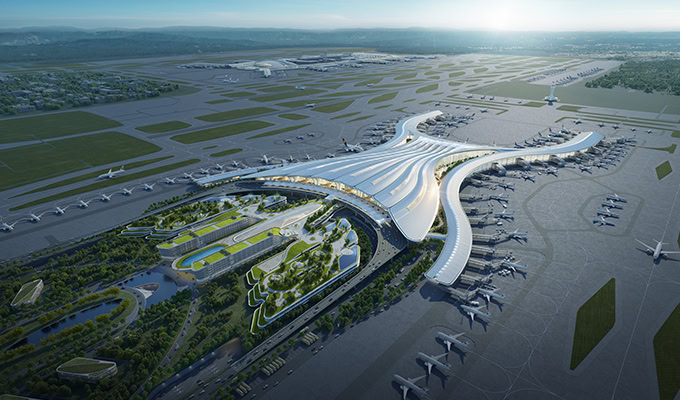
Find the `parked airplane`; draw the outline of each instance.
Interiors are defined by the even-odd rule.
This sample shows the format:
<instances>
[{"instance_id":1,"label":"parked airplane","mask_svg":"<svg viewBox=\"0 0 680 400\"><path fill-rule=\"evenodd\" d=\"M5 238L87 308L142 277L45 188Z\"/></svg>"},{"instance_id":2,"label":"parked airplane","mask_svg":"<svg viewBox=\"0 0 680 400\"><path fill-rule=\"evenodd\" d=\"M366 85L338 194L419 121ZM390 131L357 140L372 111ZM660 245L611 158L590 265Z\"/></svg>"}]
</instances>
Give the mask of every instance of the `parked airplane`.
<instances>
[{"instance_id":1,"label":"parked airplane","mask_svg":"<svg viewBox=\"0 0 680 400\"><path fill-rule=\"evenodd\" d=\"M326 158L334 158L335 156L335 154L333 153L327 153Z\"/></svg>"},{"instance_id":2,"label":"parked airplane","mask_svg":"<svg viewBox=\"0 0 680 400\"><path fill-rule=\"evenodd\" d=\"M481 317L490 318L490 314L481 310L481 306L479 306L473 307L469 305L464 304L460 306L467 314L471 319L473 322L476 315Z\"/></svg>"},{"instance_id":3,"label":"parked airplane","mask_svg":"<svg viewBox=\"0 0 680 400\"><path fill-rule=\"evenodd\" d=\"M233 160L232 161L232 167L237 168L239 168L240 165L242 165L239 161Z\"/></svg>"},{"instance_id":4,"label":"parked airplane","mask_svg":"<svg viewBox=\"0 0 680 400\"><path fill-rule=\"evenodd\" d=\"M646 132L646 133L651 134L652 132L651 128L650 130L649 128Z\"/></svg>"},{"instance_id":5,"label":"parked airplane","mask_svg":"<svg viewBox=\"0 0 680 400\"><path fill-rule=\"evenodd\" d=\"M121 193L127 196L130 196L132 193L134 189L135 188L130 189L124 188L125 187L121 188Z\"/></svg>"},{"instance_id":6,"label":"parked airplane","mask_svg":"<svg viewBox=\"0 0 680 400\"><path fill-rule=\"evenodd\" d=\"M618 219L620 217L619 214L614 213L612 212L607 208L603 209L598 209L597 211L597 215L600 216L613 218L617 218Z\"/></svg>"},{"instance_id":7,"label":"parked airplane","mask_svg":"<svg viewBox=\"0 0 680 400\"><path fill-rule=\"evenodd\" d=\"M489 110L485 108L484 108L480 108L480 112L483 113L485 113Z\"/></svg>"},{"instance_id":8,"label":"parked airplane","mask_svg":"<svg viewBox=\"0 0 680 400\"><path fill-rule=\"evenodd\" d=\"M608 194L606 199L614 202L620 202L627 203L627 199L624 198L619 196L615 193L613 194Z\"/></svg>"},{"instance_id":9,"label":"parked airplane","mask_svg":"<svg viewBox=\"0 0 680 400\"><path fill-rule=\"evenodd\" d=\"M599 122L598 125L599 127L603 127L606 126L604 122Z\"/></svg>"},{"instance_id":10,"label":"parked airplane","mask_svg":"<svg viewBox=\"0 0 680 400\"><path fill-rule=\"evenodd\" d=\"M597 224L600 226L606 225L611 226L615 226L615 223L605 219L605 217L601 216L600 217L593 220L593 223Z\"/></svg>"},{"instance_id":11,"label":"parked airplane","mask_svg":"<svg viewBox=\"0 0 680 400\"><path fill-rule=\"evenodd\" d=\"M260 158L258 158L259 161L266 165L268 165L272 163L274 161L265 154L262 154L264 155Z\"/></svg>"},{"instance_id":12,"label":"parked airplane","mask_svg":"<svg viewBox=\"0 0 680 400\"><path fill-rule=\"evenodd\" d=\"M167 184L174 184L176 179L178 178L174 178L166 177L165 176L164 181Z\"/></svg>"},{"instance_id":13,"label":"parked airplane","mask_svg":"<svg viewBox=\"0 0 680 400\"><path fill-rule=\"evenodd\" d=\"M14 230L14 226L19 222L18 220L11 224L8 224L4 222L2 223L1 227L3 231L10 232Z\"/></svg>"},{"instance_id":14,"label":"parked airplane","mask_svg":"<svg viewBox=\"0 0 680 400\"><path fill-rule=\"evenodd\" d=\"M106 202L110 201L111 199L111 195L107 195L103 193L100 194L101 198L101 201Z\"/></svg>"},{"instance_id":15,"label":"parked airplane","mask_svg":"<svg viewBox=\"0 0 680 400\"><path fill-rule=\"evenodd\" d=\"M91 202L95 199L92 199L88 201L84 201L81 199L79 199L78 202L78 206L83 209L88 207L90 202Z\"/></svg>"},{"instance_id":16,"label":"parked airplane","mask_svg":"<svg viewBox=\"0 0 680 400\"><path fill-rule=\"evenodd\" d=\"M548 175L554 175L556 178L558 175L558 170L556 168L552 167L548 168L546 171L547 176Z\"/></svg>"},{"instance_id":17,"label":"parked airplane","mask_svg":"<svg viewBox=\"0 0 680 400\"><path fill-rule=\"evenodd\" d=\"M48 211L45 211L39 214L31 213L29 215L29 219L33 222L39 222L41 219L42 215L43 215Z\"/></svg>"},{"instance_id":18,"label":"parked airplane","mask_svg":"<svg viewBox=\"0 0 680 400\"><path fill-rule=\"evenodd\" d=\"M297 138L296 139L300 140L304 140L304 136L303 135L299 135L295 137Z\"/></svg>"},{"instance_id":19,"label":"parked airplane","mask_svg":"<svg viewBox=\"0 0 680 400\"><path fill-rule=\"evenodd\" d=\"M492 297L497 299L501 299L501 300L505 298L504 295L497 293L497 289L495 289L478 288L477 293L482 295L486 300L487 304L487 309Z\"/></svg>"},{"instance_id":20,"label":"parked airplane","mask_svg":"<svg viewBox=\"0 0 680 400\"><path fill-rule=\"evenodd\" d=\"M646 248L645 252L650 255L652 255L655 261L661 257L667 257L668 254L680 254L680 251L664 251L662 248L663 244L667 244L668 243L663 243L659 241L656 241L657 243L655 247L653 248L640 241L640 240L635 239Z\"/></svg>"},{"instance_id":21,"label":"parked airplane","mask_svg":"<svg viewBox=\"0 0 680 400\"><path fill-rule=\"evenodd\" d=\"M154 186L155 186L155 183L149 184L144 183L143 186L144 186L144 190L148 191L152 191Z\"/></svg>"},{"instance_id":22,"label":"parked airplane","mask_svg":"<svg viewBox=\"0 0 680 400\"><path fill-rule=\"evenodd\" d=\"M529 181L535 182L536 177L533 175L527 174L523 174L519 176L522 178L526 181L527 180L531 180Z\"/></svg>"},{"instance_id":23,"label":"parked airplane","mask_svg":"<svg viewBox=\"0 0 680 400\"><path fill-rule=\"evenodd\" d=\"M618 209L623 209L623 206L622 206L617 203L610 201L604 201L600 204L604 207Z\"/></svg>"},{"instance_id":24,"label":"parked airplane","mask_svg":"<svg viewBox=\"0 0 680 400\"><path fill-rule=\"evenodd\" d=\"M427 376L425 375L414 378L406 379L397 374L396 373L393 377L396 382L400 384L400 388L403 394L402 399L405 400L407 395L408 391L411 390L415 393L420 396L426 396L429 389L427 388L417 386L415 383L416 382Z\"/></svg>"},{"instance_id":25,"label":"parked airplane","mask_svg":"<svg viewBox=\"0 0 680 400\"><path fill-rule=\"evenodd\" d=\"M195 173L183 173L183 177L188 179L193 180L194 178L193 174Z\"/></svg>"},{"instance_id":26,"label":"parked airplane","mask_svg":"<svg viewBox=\"0 0 680 400\"><path fill-rule=\"evenodd\" d=\"M615 129L619 129L619 125L618 124L614 124L612 127Z\"/></svg>"},{"instance_id":27,"label":"parked airplane","mask_svg":"<svg viewBox=\"0 0 680 400\"><path fill-rule=\"evenodd\" d=\"M504 209L502 212L498 213L494 213L493 217L509 220L514 220L514 212L506 212Z\"/></svg>"},{"instance_id":28,"label":"parked airplane","mask_svg":"<svg viewBox=\"0 0 680 400\"><path fill-rule=\"evenodd\" d=\"M577 125L582 123L583 122L579 119L575 119L577 120L574 120L574 124L578 124Z\"/></svg>"},{"instance_id":29,"label":"parked airplane","mask_svg":"<svg viewBox=\"0 0 680 400\"><path fill-rule=\"evenodd\" d=\"M315 133L314 132L310 132L306 134L308 135L307 136L311 137L315 137Z\"/></svg>"},{"instance_id":30,"label":"parked airplane","mask_svg":"<svg viewBox=\"0 0 680 400\"><path fill-rule=\"evenodd\" d=\"M309 155L310 154L305 153L305 160L308 161L314 160L314 158Z\"/></svg>"},{"instance_id":31,"label":"parked airplane","mask_svg":"<svg viewBox=\"0 0 680 400\"><path fill-rule=\"evenodd\" d=\"M208 169L202 168L198 168L200 169L200 173L201 173L205 175L210 175L210 171L208 167Z\"/></svg>"},{"instance_id":32,"label":"parked airplane","mask_svg":"<svg viewBox=\"0 0 680 400\"><path fill-rule=\"evenodd\" d=\"M497 183L497 186L503 188L504 190L509 189L513 191L515 191L515 185L513 184L508 184L503 181L499 183Z\"/></svg>"},{"instance_id":33,"label":"parked airplane","mask_svg":"<svg viewBox=\"0 0 680 400\"><path fill-rule=\"evenodd\" d=\"M422 352L418 352L418 358L422 360L427 368L427 375L431 375L432 367L437 367L444 372L450 372L451 365L447 363L443 363L438 360L448 354L446 353L436 356L430 356Z\"/></svg>"},{"instance_id":34,"label":"parked airplane","mask_svg":"<svg viewBox=\"0 0 680 400\"><path fill-rule=\"evenodd\" d=\"M62 215L66 212L64 211L70 206L66 206L62 208L59 206L55 206L55 210L54 211L55 215Z\"/></svg>"},{"instance_id":35,"label":"parked airplane","mask_svg":"<svg viewBox=\"0 0 680 400\"><path fill-rule=\"evenodd\" d=\"M311 108L312 108L316 106L316 103L308 103L304 105L306 106L304 107Z\"/></svg>"},{"instance_id":36,"label":"parked airplane","mask_svg":"<svg viewBox=\"0 0 680 400\"><path fill-rule=\"evenodd\" d=\"M464 335L464 333L459 333L452 336L441 332L437 332L437 338L441 339L447 347L447 351L451 352L451 345L456 345L460 347L468 348L469 344L465 342L458 339L460 337Z\"/></svg>"},{"instance_id":37,"label":"parked airplane","mask_svg":"<svg viewBox=\"0 0 680 400\"><path fill-rule=\"evenodd\" d=\"M515 263L508 261L502 261L501 266L510 270L514 272L527 272L529 268L525 265Z\"/></svg>"},{"instance_id":38,"label":"parked airplane","mask_svg":"<svg viewBox=\"0 0 680 400\"><path fill-rule=\"evenodd\" d=\"M286 139L284 139L284 143L287 143L288 144L292 143L292 140L288 138Z\"/></svg>"},{"instance_id":39,"label":"parked airplane","mask_svg":"<svg viewBox=\"0 0 680 400\"><path fill-rule=\"evenodd\" d=\"M581 166L579 167L582 173L583 172L587 172L591 174L592 174L592 167L588 166Z\"/></svg>"},{"instance_id":40,"label":"parked airplane","mask_svg":"<svg viewBox=\"0 0 680 400\"><path fill-rule=\"evenodd\" d=\"M345 151L348 152L361 152L365 150L359 145L354 145L347 143L347 142L343 137L343 142L345 147Z\"/></svg>"},{"instance_id":41,"label":"parked airplane","mask_svg":"<svg viewBox=\"0 0 680 400\"><path fill-rule=\"evenodd\" d=\"M293 156L289 154L289 157L285 160L288 161L290 163L295 163L297 160L292 157Z\"/></svg>"},{"instance_id":42,"label":"parked airplane","mask_svg":"<svg viewBox=\"0 0 680 400\"><path fill-rule=\"evenodd\" d=\"M125 166L121 166L119 170L114 171L111 169L106 173L102 174L98 176L98 180L100 178L112 179L116 177L116 176L125 172L124 167Z\"/></svg>"},{"instance_id":43,"label":"parked airplane","mask_svg":"<svg viewBox=\"0 0 680 400\"><path fill-rule=\"evenodd\" d=\"M520 149L526 147L523 145L521 145L516 142L515 141L514 146L515 148L519 148Z\"/></svg>"}]
</instances>

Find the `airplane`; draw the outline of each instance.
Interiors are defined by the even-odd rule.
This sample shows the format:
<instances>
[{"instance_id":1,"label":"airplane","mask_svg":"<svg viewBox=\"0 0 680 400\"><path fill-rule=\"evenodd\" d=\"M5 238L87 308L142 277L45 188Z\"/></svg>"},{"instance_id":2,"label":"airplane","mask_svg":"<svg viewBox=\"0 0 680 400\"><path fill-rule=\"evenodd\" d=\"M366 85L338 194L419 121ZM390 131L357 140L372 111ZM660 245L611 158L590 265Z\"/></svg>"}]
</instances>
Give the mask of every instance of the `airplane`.
<instances>
[{"instance_id":1,"label":"airplane","mask_svg":"<svg viewBox=\"0 0 680 400\"><path fill-rule=\"evenodd\" d=\"M497 183L497 186L503 188L504 190L509 189L513 191L515 191L515 185L513 184L508 184L503 181L499 183Z\"/></svg>"},{"instance_id":2,"label":"airplane","mask_svg":"<svg viewBox=\"0 0 680 400\"><path fill-rule=\"evenodd\" d=\"M55 206L54 214L57 215L62 215L66 212L64 211L70 206L65 206L64 208L58 207L60 206Z\"/></svg>"},{"instance_id":3,"label":"airplane","mask_svg":"<svg viewBox=\"0 0 680 400\"><path fill-rule=\"evenodd\" d=\"M527 180L531 180L529 181L535 182L536 177L534 175L526 174L522 174L520 177L524 179L525 181Z\"/></svg>"},{"instance_id":4,"label":"airplane","mask_svg":"<svg viewBox=\"0 0 680 400\"><path fill-rule=\"evenodd\" d=\"M651 128L650 130L649 128L646 132L646 133L651 134L652 132Z\"/></svg>"},{"instance_id":5,"label":"airplane","mask_svg":"<svg viewBox=\"0 0 680 400\"><path fill-rule=\"evenodd\" d=\"M14 230L14 226L19 222L18 220L11 224L8 224L4 222L2 223L1 227L3 231L10 232Z\"/></svg>"},{"instance_id":6,"label":"airplane","mask_svg":"<svg viewBox=\"0 0 680 400\"><path fill-rule=\"evenodd\" d=\"M284 139L284 143L290 144L291 142L292 144L292 140L287 138L288 139Z\"/></svg>"},{"instance_id":7,"label":"airplane","mask_svg":"<svg viewBox=\"0 0 680 400\"><path fill-rule=\"evenodd\" d=\"M523 273L527 272L528 268L526 265L519 264L508 261L502 261L501 266L510 270L513 272L523 272Z\"/></svg>"},{"instance_id":8,"label":"airplane","mask_svg":"<svg viewBox=\"0 0 680 400\"><path fill-rule=\"evenodd\" d=\"M90 202L94 200L95 199L92 199L88 201L84 201L81 199L79 199L78 202L78 206L83 209L88 207Z\"/></svg>"},{"instance_id":9,"label":"airplane","mask_svg":"<svg viewBox=\"0 0 680 400\"><path fill-rule=\"evenodd\" d=\"M432 367L437 367L444 372L450 372L451 365L447 363L443 363L438 360L449 353L445 353L437 356L430 356L422 352L418 352L418 358L423 361L427 369L427 375L431 375Z\"/></svg>"},{"instance_id":10,"label":"airplane","mask_svg":"<svg viewBox=\"0 0 680 400\"><path fill-rule=\"evenodd\" d=\"M216 162L214 168L217 170L222 170L224 169L224 165L217 163Z\"/></svg>"},{"instance_id":11,"label":"airplane","mask_svg":"<svg viewBox=\"0 0 680 400\"><path fill-rule=\"evenodd\" d=\"M307 88L304 86L295 86L295 89L298 90L304 90Z\"/></svg>"},{"instance_id":12,"label":"airplane","mask_svg":"<svg viewBox=\"0 0 680 400\"><path fill-rule=\"evenodd\" d=\"M486 95L483 95L479 98L483 100L486 98Z\"/></svg>"},{"instance_id":13,"label":"airplane","mask_svg":"<svg viewBox=\"0 0 680 400\"><path fill-rule=\"evenodd\" d=\"M308 103L304 105L306 106L304 107L311 108L312 108L316 106L316 103Z\"/></svg>"},{"instance_id":14,"label":"airplane","mask_svg":"<svg viewBox=\"0 0 680 400\"><path fill-rule=\"evenodd\" d=\"M426 375L414 378L406 379L397 374L396 373L393 377L396 382L400 384L400 388L403 394L402 399L405 400L409 389L415 393L420 396L426 396L429 389L427 388L417 386L415 383L421 379L426 377Z\"/></svg>"},{"instance_id":15,"label":"airplane","mask_svg":"<svg viewBox=\"0 0 680 400\"><path fill-rule=\"evenodd\" d=\"M308 135L306 136L315 137L315 133L314 132L310 132L306 134Z\"/></svg>"},{"instance_id":16,"label":"airplane","mask_svg":"<svg viewBox=\"0 0 680 400\"><path fill-rule=\"evenodd\" d=\"M304 136L303 135L299 135L295 137L297 138L296 139L300 140L304 140Z\"/></svg>"},{"instance_id":17,"label":"airplane","mask_svg":"<svg viewBox=\"0 0 680 400\"><path fill-rule=\"evenodd\" d=\"M604 201L600 204L604 207L618 209L622 210L623 208L623 206L622 206L617 203L610 201Z\"/></svg>"},{"instance_id":18,"label":"airplane","mask_svg":"<svg viewBox=\"0 0 680 400\"><path fill-rule=\"evenodd\" d=\"M632 126L631 131L635 132L637 130L634 126L633 128Z\"/></svg>"},{"instance_id":19,"label":"airplane","mask_svg":"<svg viewBox=\"0 0 680 400\"><path fill-rule=\"evenodd\" d=\"M334 158L335 156L335 154L333 153L327 153L326 158Z\"/></svg>"},{"instance_id":20,"label":"airplane","mask_svg":"<svg viewBox=\"0 0 680 400\"><path fill-rule=\"evenodd\" d=\"M152 191L153 189L153 185L154 187L155 183L149 184L144 183L143 186L144 186L144 190L148 191Z\"/></svg>"},{"instance_id":21,"label":"airplane","mask_svg":"<svg viewBox=\"0 0 680 400\"><path fill-rule=\"evenodd\" d=\"M591 174L592 174L592 167L588 166L581 166L579 167L582 173L583 172L587 172Z\"/></svg>"},{"instance_id":22,"label":"airplane","mask_svg":"<svg viewBox=\"0 0 680 400\"><path fill-rule=\"evenodd\" d=\"M343 137L343 141L345 148L345 150L348 152L361 152L365 150L359 145L354 145L347 143L345 139Z\"/></svg>"},{"instance_id":23,"label":"airplane","mask_svg":"<svg viewBox=\"0 0 680 400\"><path fill-rule=\"evenodd\" d=\"M495 96L491 96L490 98L489 96L489 100L493 100L491 101L495 100Z\"/></svg>"},{"instance_id":24,"label":"airplane","mask_svg":"<svg viewBox=\"0 0 680 400\"><path fill-rule=\"evenodd\" d=\"M447 347L447 351L451 352L451 344L456 345L461 347L468 348L469 344L465 342L458 339L460 337L464 335L464 333L459 333L452 336L441 332L437 332L437 338L441 339Z\"/></svg>"},{"instance_id":25,"label":"airplane","mask_svg":"<svg viewBox=\"0 0 680 400\"><path fill-rule=\"evenodd\" d=\"M627 203L627 199L620 197L616 193L612 194L608 194L606 199L614 202L620 202Z\"/></svg>"},{"instance_id":26,"label":"airplane","mask_svg":"<svg viewBox=\"0 0 680 400\"><path fill-rule=\"evenodd\" d=\"M289 163L295 163L297 160L292 157L292 155L288 155L290 156L286 159Z\"/></svg>"},{"instance_id":27,"label":"airplane","mask_svg":"<svg viewBox=\"0 0 680 400\"><path fill-rule=\"evenodd\" d=\"M546 170L546 174L550 175L554 175L556 177L558 176L558 172L556 168L549 168Z\"/></svg>"},{"instance_id":28,"label":"airplane","mask_svg":"<svg viewBox=\"0 0 680 400\"><path fill-rule=\"evenodd\" d=\"M598 209L597 211L597 215L600 216L615 218L619 219L620 215L612 212L607 208L603 209Z\"/></svg>"},{"instance_id":29,"label":"airplane","mask_svg":"<svg viewBox=\"0 0 680 400\"><path fill-rule=\"evenodd\" d=\"M41 216L45 214L48 211L45 211L41 213L36 215L35 213L31 213L30 212L29 217L32 222L38 222L41 220Z\"/></svg>"},{"instance_id":30,"label":"airplane","mask_svg":"<svg viewBox=\"0 0 680 400\"><path fill-rule=\"evenodd\" d=\"M487 313L481 310L481 306L474 307L464 304L460 306L467 314L471 319L473 322L476 314L477 315L481 317L490 318L490 314Z\"/></svg>"},{"instance_id":31,"label":"airplane","mask_svg":"<svg viewBox=\"0 0 680 400\"><path fill-rule=\"evenodd\" d=\"M615 129L619 129L619 125L618 124L614 124L612 127Z\"/></svg>"},{"instance_id":32,"label":"airplane","mask_svg":"<svg viewBox=\"0 0 680 400\"><path fill-rule=\"evenodd\" d=\"M195 173L183 173L183 177L188 179L192 180L194 179L193 174Z\"/></svg>"},{"instance_id":33,"label":"airplane","mask_svg":"<svg viewBox=\"0 0 680 400\"><path fill-rule=\"evenodd\" d=\"M259 161L266 165L271 164L273 160L270 158L265 154L262 154L264 155L260 158L258 158Z\"/></svg>"},{"instance_id":34,"label":"airplane","mask_svg":"<svg viewBox=\"0 0 680 400\"><path fill-rule=\"evenodd\" d=\"M645 252L650 255L652 255L655 261L661 257L667 257L668 254L680 254L680 251L664 251L662 248L663 244L667 244L668 243L663 243L659 241L656 241L657 243L655 247L653 248L640 241L640 240L635 239L646 248Z\"/></svg>"},{"instance_id":35,"label":"airplane","mask_svg":"<svg viewBox=\"0 0 680 400\"><path fill-rule=\"evenodd\" d=\"M124 188L125 187L121 188L122 195L123 194L127 196L131 195L134 188L130 189Z\"/></svg>"},{"instance_id":36,"label":"airplane","mask_svg":"<svg viewBox=\"0 0 680 400\"><path fill-rule=\"evenodd\" d=\"M493 216L496 218L500 218L509 220L510 219L514 220L514 212L507 212L504 210L500 213L495 213Z\"/></svg>"},{"instance_id":37,"label":"airplane","mask_svg":"<svg viewBox=\"0 0 680 400\"><path fill-rule=\"evenodd\" d=\"M122 173L125 172L124 167L125 166L121 166L119 170L114 171L111 169L106 173L102 174L98 176L98 179L104 178L108 179L112 179L116 177L117 175Z\"/></svg>"},{"instance_id":38,"label":"airplane","mask_svg":"<svg viewBox=\"0 0 680 400\"><path fill-rule=\"evenodd\" d=\"M208 167L208 169L202 168L198 168L200 169L200 173L201 173L205 175L210 175L210 171Z\"/></svg>"},{"instance_id":39,"label":"airplane","mask_svg":"<svg viewBox=\"0 0 680 400\"><path fill-rule=\"evenodd\" d=\"M520 149L526 147L523 145L521 145L516 142L515 141L514 146L515 148L519 148Z\"/></svg>"},{"instance_id":40,"label":"airplane","mask_svg":"<svg viewBox=\"0 0 680 400\"><path fill-rule=\"evenodd\" d=\"M489 195L489 200L495 200L502 204L504 203L502 202L508 202L508 196L506 195Z\"/></svg>"},{"instance_id":41,"label":"airplane","mask_svg":"<svg viewBox=\"0 0 680 400\"><path fill-rule=\"evenodd\" d=\"M470 94L469 93L466 97L469 99L473 98L474 97Z\"/></svg>"},{"instance_id":42,"label":"airplane","mask_svg":"<svg viewBox=\"0 0 680 400\"><path fill-rule=\"evenodd\" d=\"M509 239L522 240L527 241L528 239L528 232L520 232L519 233L517 229L515 231L511 232L507 232L505 233Z\"/></svg>"},{"instance_id":43,"label":"airplane","mask_svg":"<svg viewBox=\"0 0 680 400\"><path fill-rule=\"evenodd\" d=\"M305 153L305 160L308 161L314 160L314 158L309 155L310 154Z\"/></svg>"},{"instance_id":44,"label":"airplane","mask_svg":"<svg viewBox=\"0 0 680 400\"><path fill-rule=\"evenodd\" d=\"M575 119L577 120L574 120L574 124L578 124L577 125L582 123L583 122L579 119Z\"/></svg>"},{"instance_id":45,"label":"airplane","mask_svg":"<svg viewBox=\"0 0 680 400\"><path fill-rule=\"evenodd\" d=\"M166 177L165 176L164 181L167 184L174 184L176 179L178 178L174 178Z\"/></svg>"},{"instance_id":46,"label":"airplane","mask_svg":"<svg viewBox=\"0 0 680 400\"><path fill-rule=\"evenodd\" d=\"M615 226L615 223L605 219L605 217L601 216L600 217L593 220L593 223L595 223L599 225L600 226L607 225L611 226Z\"/></svg>"},{"instance_id":47,"label":"airplane","mask_svg":"<svg viewBox=\"0 0 680 400\"><path fill-rule=\"evenodd\" d=\"M101 198L101 201L106 202L110 201L111 199L111 195L107 195L103 193L100 194Z\"/></svg>"},{"instance_id":48,"label":"airplane","mask_svg":"<svg viewBox=\"0 0 680 400\"><path fill-rule=\"evenodd\" d=\"M234 168L238 168L240 167L238 166L242 164L238 161L234 160L233 159L231 163Z\"/></svg>"},{"instance_id":49,"label":"airplane","mask_svg":"<svg viewBox=\"0 0 680 400\"><path fill-rule=\"evenodd\" d=\"M489 302L490 303L492 297L497 299L501 299L501 300L505 298L504 295L497 293L497 289L491 289L481 288L481 287L477 289L477 293L482 295L486 300L487 304L487 309L488 307Z\"/></svg>"},{"instance_id":50,"label":"airplane","mask_svg":"<svg viewBox=\"0 0 680 400\"><path fill-rule=\"evenodd\" d=\"M603 127L606 126L604 122L599 122L598 125L599 127Z\"/></svg>"},{"instance_id":51,"label":"airplane","mask_svg":"<svg viewBox=\"0 0 680 400\"><path fill-rule=\"evenodd\" d=\"M489 110L485 108L484 108L480 108L480 112L483 113L485 113Z\"/></svg>"}]
</instances>

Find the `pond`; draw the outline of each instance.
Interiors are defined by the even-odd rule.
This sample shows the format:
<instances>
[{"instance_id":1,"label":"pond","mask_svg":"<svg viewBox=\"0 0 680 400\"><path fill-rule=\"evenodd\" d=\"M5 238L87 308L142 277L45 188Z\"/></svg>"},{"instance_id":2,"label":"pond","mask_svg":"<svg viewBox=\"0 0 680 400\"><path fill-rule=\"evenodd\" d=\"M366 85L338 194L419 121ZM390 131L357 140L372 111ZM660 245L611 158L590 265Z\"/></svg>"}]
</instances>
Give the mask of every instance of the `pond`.
<instances>
[{"instance_id":1,"label":"pond","mask_svg":"<svg viewBox=\"0 0 680 400\"><path fill-rule=\"evenodd\" d=\"M341 271L356 264L358 259L358 246L355 245L349 248L350 253L341 255L338 260Z\"/></svg>"},{"instance_id":2,"label":"pond","mask_svg":"<svg viewBox=\"0 0 680 400\"><path fill-rule=\"evenodd\" d=\"M152 295L146 299L146 308L150 307L151 305L156 304L168 299L178 291L178 287L175 281L161 272L155 271L151 271L149 272L140 274L134 276L123 283L125 286L132 287L136 287L144 285L148 290L150 284L158 284L158 287L154 290Z\"/></svg>"}]
</instances>

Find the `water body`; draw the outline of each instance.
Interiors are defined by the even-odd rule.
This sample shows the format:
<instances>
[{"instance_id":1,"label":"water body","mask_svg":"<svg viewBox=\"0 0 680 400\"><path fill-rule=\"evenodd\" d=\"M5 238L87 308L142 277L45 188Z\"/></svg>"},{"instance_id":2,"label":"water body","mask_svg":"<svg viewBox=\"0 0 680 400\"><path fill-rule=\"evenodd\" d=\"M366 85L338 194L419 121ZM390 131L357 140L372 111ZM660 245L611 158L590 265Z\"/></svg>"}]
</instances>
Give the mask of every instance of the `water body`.
<instances>
[{"instance_id":1,"label":"water body","mask_svg":"<svg viewBox=\"0 0 680 400\"><path fill-rule=\"evenodd\" d=\"M358 256L358 246L354 245L350 249L352 252L349 254L344 254L340 256L338 260L341 271L351 266L357 262Z\"/></svg>"},{"instance_id":2,"label":"water body","mask_svg":"<svg viewBox=\"0 0 680 400\"><path fill-rule=\"evenodd\" d=\"M222 246L218 245L202 251L184 259L181 264L183 266L191 266L195 262L211 255L218 252L227 246Z\"/></svg>"},{"instance_id":3,"label":"water body","mask_svg":"<svg viewBox=\"0 0 680 400\"><path fill-rule=\"evenodd\" d=\"M95 317L102 314L108 313L121 303L120 299L115 300L100 304L72 315L64 318L48 326L34 332L30 334L24 339L12 347L16 347L28 344L33 344L37 347L40 346L40 340L52 334L56 334L66 328L68 328L84 322L88 320L94 320Z\"/></svg>"},{"instance_id":4,"label":"water body","mask_svg":"<svg viewBox=\"0 0 680 400\"><path fill-rule=\"evenodd\" d=\"M158 284L158 288L153 291L153 294L146 299L146 308L150 307L151 305L156 304L168 299L178 291L178 287L174 280L168 277L161 272L153 271L149 273L142 273L131 278L123 283L125 286L132 287L153 284Z\"/></svg>"}]
</instances>

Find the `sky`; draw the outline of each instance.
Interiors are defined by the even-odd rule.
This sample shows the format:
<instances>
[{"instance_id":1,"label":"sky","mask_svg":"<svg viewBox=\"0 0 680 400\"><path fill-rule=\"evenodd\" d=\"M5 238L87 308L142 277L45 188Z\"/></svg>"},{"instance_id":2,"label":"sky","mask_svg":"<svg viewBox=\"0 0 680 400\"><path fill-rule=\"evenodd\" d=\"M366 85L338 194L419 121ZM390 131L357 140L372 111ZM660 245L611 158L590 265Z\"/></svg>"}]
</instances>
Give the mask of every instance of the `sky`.
<instances>
[{"instance_id":1,"label":"sky","mask_svg":"<svg viewBox=\"0 0 680 400\"><path fill-rule=\"evenodd\" d=\"M133 28L179 26L259 27L266 28L332 29L341 28L400 28L417 27L474 30L524 31L680 31L680 0L432 0L152 0L122 0L110 1L88 0L0 0L0 28L14 28L30 26L71 26L81 28L95 28L110 27Z\"/></svg>"}]
</instances>

